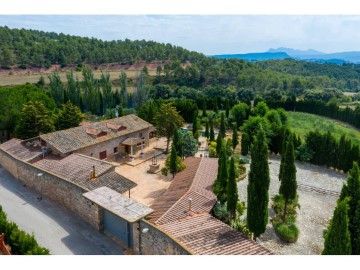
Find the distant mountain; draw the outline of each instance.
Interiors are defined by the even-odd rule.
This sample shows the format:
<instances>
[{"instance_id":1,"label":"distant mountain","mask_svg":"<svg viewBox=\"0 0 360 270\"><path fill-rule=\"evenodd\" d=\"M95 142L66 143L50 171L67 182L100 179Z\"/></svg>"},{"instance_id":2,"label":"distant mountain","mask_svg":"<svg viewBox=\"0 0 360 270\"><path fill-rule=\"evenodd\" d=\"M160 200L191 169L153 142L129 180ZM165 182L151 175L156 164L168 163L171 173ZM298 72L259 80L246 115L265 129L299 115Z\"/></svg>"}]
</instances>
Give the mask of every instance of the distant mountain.
<instances>
[{"instance_id":1,"label":"distant mountain","mask_svg":"<svg viewBox=\"0 0 360 270\"><path fill-rule=\"evenodd\" d=\"M272 60L277 60L282 59L291 58L287 53L283 52L265 52L261 53L257 53L237 54L230 54L214 55L211 57L225 59L230 59L232 58L245 60L249 61L253 61Z\"/></svg>"},{"instance_id":2,"label":"distant mountain","mask_svg":"<svg viewBox=\"0 0 360 270\"><path fill-rule=\"evenodd\" d=\"M280 47L281 48L274 49L272 48L267 51L272 53L277 52L284 52L291 56L292 57L304 56L323 55L324 53L322 52L310 49L306 50L299 50L290 48Z\"/></svg>"}]
</instances>

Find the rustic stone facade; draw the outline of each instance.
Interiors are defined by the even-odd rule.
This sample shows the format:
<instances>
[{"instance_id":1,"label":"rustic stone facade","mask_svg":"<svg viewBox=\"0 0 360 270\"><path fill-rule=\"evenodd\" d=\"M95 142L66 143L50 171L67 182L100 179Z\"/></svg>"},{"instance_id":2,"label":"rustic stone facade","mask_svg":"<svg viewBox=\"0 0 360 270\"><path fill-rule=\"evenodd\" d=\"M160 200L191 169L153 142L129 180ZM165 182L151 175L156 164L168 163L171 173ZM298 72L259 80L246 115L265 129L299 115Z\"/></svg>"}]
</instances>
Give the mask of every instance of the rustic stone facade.
<instances>
[{"instance_id":1,"label":"rustic stone facade","mask_svg":"<svg viewBox=\"0 0 360 270\"><path fill-rule=\"evenodd\" d=\"M0 164L11 174L20 181L27 185L27 187L31 188L42 194L44 196L64 206L76 214L96 229L101 230L102 222L102 213L100 208L87 199L82 196L82 194L88 191L49 172L40 169L31 164L21 161L0 149Z\"/></svg>"},{"instance_id":2,"label":"rustic stone facade","mask_svg":"<svg viewBox=\"0 0 360 270\"><path fill-rule=\"evenodd\" d=\"M141 254L144 255L191 255L192 253L182 245L173 238L163 231L154 225L144 220L140 220L139 222L133 224L134 253L139 255L139 242L141 242ZM141 230L147 227L148 231L141 234L141 239L139 239L139 224L141 228Z\"/></svg>"}]
</instances>

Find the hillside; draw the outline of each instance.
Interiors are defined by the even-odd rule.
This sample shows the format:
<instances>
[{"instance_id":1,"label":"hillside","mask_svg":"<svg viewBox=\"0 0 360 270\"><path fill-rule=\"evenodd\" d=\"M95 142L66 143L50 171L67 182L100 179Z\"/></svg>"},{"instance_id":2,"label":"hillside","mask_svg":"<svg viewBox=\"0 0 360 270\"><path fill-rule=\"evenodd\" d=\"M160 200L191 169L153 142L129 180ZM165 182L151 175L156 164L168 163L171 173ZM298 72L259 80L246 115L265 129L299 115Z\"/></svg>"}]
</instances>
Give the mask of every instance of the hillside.
<instances>
[{"instance_id":1,"label":"hillside","mask_svg":"<svg viewBox=\"0 0 360 270\"><path fill-rule=\"evenodd\" d=\"M257 53L237 54L230 54L216 55L212 56L215 58L226 59L232 59L232 58L236 59L240 59L250 61L260 61L274 59L282 59L291 58L287 53L283 52L265 52L263 53Z\"/></svg>"},{"instance_id":2,"label":"hillside","mask_svg":"<svg viewBox=\"0 0 360 270\"><path fill-rule=\"evenodd\" d=\"M103 41L98 39L74 36L33 30L17 29L10 29L6 27L0 27L0 66L4 69L9 69L15 67L23 68L34 67L40 68L55 65L65 66L83 64L98 64L111 63L130 64L140 61L145 61L149 62L159 60L157 61L177 60L184 64L186 61L195 62L206 57L198 52L191 52L183 48L169 44L158 43L153 41L138 40L132 41L128 39L113 41Z\"/></svg>"},{"instance_id":3,"label":"hillside","mask_svg":"<svg viewBox=\"0 0 360 270\"><path fill-rule=\"evenodd\" d=\"M344 134L354 142L358 145L360 145L360 132L353 127L345 123L324 117L306 113L294 112L287 112L288 114L290 127L295 133L300 135L304 141L306 134L310 131L315 131L317 130L323 133L329 132L338 139Z\"/></svg>"}]
</instances>

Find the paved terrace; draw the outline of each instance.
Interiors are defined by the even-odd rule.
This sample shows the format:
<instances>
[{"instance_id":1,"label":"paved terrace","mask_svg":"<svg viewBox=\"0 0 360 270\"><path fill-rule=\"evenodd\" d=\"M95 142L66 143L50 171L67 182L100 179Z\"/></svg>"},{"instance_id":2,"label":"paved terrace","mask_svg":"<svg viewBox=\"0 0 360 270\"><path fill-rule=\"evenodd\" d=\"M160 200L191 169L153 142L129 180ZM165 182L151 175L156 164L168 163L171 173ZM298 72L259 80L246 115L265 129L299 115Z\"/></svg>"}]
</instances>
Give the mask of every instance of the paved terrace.
<instances>
[{"instance_id":1,"label":"paved terrace","mask_svg":"<svg viewBox=\"0 0 360 270\"><path fill-rule=\"evenodd\" d=\"M216 202L216 197L212 192L212 186L217 176L218 160L213 158L197 158L191 157L184 160L187 167L185 170L177 174L173 180L169 188L151 207L155 211L146 218L173 236L188 248L195 254L231 254L235 255L242 254L254 255L271 254L271 252L246 237L229 226L213 217L209 214ZM189 199L191 199L191 206L189 200Z\"/></svg>"}]
</instances>

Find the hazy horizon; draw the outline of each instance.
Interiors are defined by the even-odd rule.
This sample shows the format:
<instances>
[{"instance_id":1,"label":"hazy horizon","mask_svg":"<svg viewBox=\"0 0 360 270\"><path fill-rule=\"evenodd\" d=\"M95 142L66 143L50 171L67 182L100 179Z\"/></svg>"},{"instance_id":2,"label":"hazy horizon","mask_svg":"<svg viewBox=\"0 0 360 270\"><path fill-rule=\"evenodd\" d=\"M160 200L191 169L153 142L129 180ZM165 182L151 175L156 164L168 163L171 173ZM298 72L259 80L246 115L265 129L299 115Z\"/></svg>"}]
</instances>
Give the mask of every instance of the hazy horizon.
<instances>
[{"instance_id":1,"label":"hazy horizon","mask_svg":"<svg viewBox=\"0 0 360 270\"><path fill-rule=\"evenodd\" d=\"M360 16L306 15L165 15L0 15L0 26L7 26L11 28L22 28L46 31L86 37L92 37L104 40L144 39L164 43L169 43L208 55L265 52L272 48L284 47L301 50L306 50L310 49L326 53L331 53L349 51L360 51Z\"/></svg>"}]
</instances>

